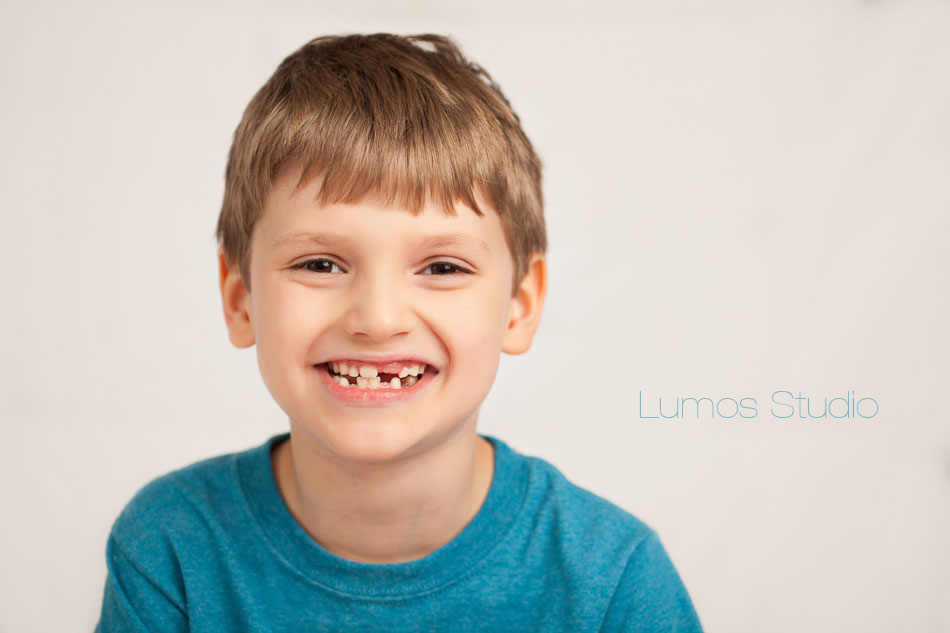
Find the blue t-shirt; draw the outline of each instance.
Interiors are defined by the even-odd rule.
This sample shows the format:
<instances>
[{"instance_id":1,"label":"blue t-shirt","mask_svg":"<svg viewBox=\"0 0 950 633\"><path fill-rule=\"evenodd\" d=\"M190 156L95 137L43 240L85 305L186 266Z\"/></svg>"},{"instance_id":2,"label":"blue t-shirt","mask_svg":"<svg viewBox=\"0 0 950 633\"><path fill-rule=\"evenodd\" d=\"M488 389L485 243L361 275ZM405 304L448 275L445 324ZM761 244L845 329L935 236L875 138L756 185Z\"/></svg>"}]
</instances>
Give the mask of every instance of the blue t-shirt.
<instances>
[{"instance_id":1,"label":"blue t-shirt","mask_svg":"<svg viewBox=\"0 0 950 633\"><path fill-rule=\"evenodd\" d=\"M248 632L375 631L398 632L541 631L582 633L602 631L701 632L701 627L689 596L655 532L632 515L600 497L569 482L553 465L538 457L522 455L497 438L482 435L494 445L494 473L488 494L477 514L454 539L419 560L389 564L355 562L333 554L314 541L294 519L281 496L272 472L271 449L290 435L285 433L249 450L208 459L153 480L134 496L114 523L106 547L108 574L97 632Z\"/></svg>"}]
</instances>

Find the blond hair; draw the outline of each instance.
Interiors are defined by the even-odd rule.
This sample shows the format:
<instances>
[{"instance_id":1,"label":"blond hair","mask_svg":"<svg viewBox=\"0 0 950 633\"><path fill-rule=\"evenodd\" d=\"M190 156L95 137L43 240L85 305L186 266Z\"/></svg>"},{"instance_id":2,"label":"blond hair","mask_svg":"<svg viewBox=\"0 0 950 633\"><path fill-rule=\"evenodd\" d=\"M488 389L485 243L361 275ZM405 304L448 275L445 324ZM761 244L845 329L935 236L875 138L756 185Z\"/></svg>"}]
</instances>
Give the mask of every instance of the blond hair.
<instances>
[{"instance_id":1,"label":"blond hair","mask_svg":"<svg viewBox=\"0 0 950 633\"><path fill-rule=\"evenodd\" d=\"M532 252L546 251L540 161L503 93L483 68L467 61L452 40L432 34L405 36L376 34L318 37L288 56L251 100L235 132L227 163L225 192L215 234L231 267L236 264L249 291L250 239L273 181L283 169L294 166L303 168L298 186L317 176L322 179L317 201L321 204L356 203L370 195L419 215L428 200L438 201L447 214L455 215L454 202L463 201L480 216L484 215L477 199L483 200L498 213L513 260L513 295L525 275Z\"/></svg>"}]
</instances>

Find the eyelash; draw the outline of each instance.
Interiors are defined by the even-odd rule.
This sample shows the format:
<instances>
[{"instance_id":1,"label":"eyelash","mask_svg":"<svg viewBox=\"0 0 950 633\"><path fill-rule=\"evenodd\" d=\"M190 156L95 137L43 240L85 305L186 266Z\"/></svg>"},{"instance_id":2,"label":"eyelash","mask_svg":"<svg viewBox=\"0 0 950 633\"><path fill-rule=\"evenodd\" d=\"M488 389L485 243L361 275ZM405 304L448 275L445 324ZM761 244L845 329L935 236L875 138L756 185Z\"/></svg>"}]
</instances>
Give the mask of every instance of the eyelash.
<instances>
[{"instance_id":1,"label":"eyelash","mask_svg":"<svg viewBox=\"0 0 950 633\"><path fill-rule=\"evenodd\" d=\"M455 274L473 274L473 272L459 265L449 262L441 261L437 261L426 266L425 271L437 265L448 266L455 270L451 273L428 273L434 276L449 276ZM342 270L340 266L331 260L322 258L306 260L290 267L293 270L306 270L307 272L324 273L327 271L320 271L310 270L307 266L312 263L317 262L327 262L332 266L336 266Z\"/></svg>"},{"instance_id":2,"label":"eyelash","mask_svg":"<svg viewBox=\"0 0 950 633\"><path fill-rule=\"evenodd\" d=\"M447 266L454 269L454 273L428 273L434 276L447 276L453 274L473 274L472 271L454 263L442 261L437 261L426 266L424 270L428 270L435 266Z\"/></svg>"},{"instance_id":3,"label":"eyelash","mask_svg":"<svg viewBox=\"0 0 950 633\"><path fill-rule=\"evenodd\" d=\"M292 270L301 270L306 269L307 273L308 272L326 272L324 271L319 271L311 270L307 269L308 265L315 262L327 262L332 266L336 266L342 270L340 266L331 260L323 258L318 259L314 259L306 260L292 266L291 267Z\"/></svg>"}]
</instances>

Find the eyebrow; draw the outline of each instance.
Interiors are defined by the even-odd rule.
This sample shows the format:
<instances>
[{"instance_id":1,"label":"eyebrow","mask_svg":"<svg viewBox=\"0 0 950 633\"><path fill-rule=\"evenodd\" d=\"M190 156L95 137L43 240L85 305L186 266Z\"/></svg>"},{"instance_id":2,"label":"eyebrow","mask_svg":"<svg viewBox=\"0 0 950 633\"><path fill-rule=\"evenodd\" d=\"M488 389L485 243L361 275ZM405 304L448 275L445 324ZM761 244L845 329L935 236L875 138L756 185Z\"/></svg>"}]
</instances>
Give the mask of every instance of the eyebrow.
<instances>
[{"instance_id":1,"label":"eyebrow","mask_svg":"<svg viewBox=\"0 0 950 633\"><path fill-rule=\"evenodd\" d=\"M458 247L471 250L481 251L487 254L491 252L488 244L483 239L459 233L450 233L446 234L439 234L420 237L413 242L414 248L420 250L435 250L448 247Z\"/></svg>"},{"instance_id":2,"label":"eyebrow","mask_svg":"<svg viewBox=\"0 0 950 633\"><path fill-rule=\"evenodd\" d=\"M347 236L340 234L325 232L296 232L277 238L273 243L273 248L278 248L292 244L310 244L322 246L330 246L334 244L348 244L352 241Z\"/></svg>"},{"instance_id":3,"label":"eyebrow","mask_svg":"<svg viewBox=\"0 0 950 633\"><path fill-rule=\"evenodd\" d=\"M436 250L448 247L456 247L490 254L491 249L485 240L461 233L446 233L422 236L413 240L412 245L413 250ZM291 244L303 244L323 246L327 247L335 245L348 245L353 244L351 238L342 234L327 232L319 232L304 231L289 234L276 239L273 244L273 248L278 248Z\"/></svg>"}]
</instances>

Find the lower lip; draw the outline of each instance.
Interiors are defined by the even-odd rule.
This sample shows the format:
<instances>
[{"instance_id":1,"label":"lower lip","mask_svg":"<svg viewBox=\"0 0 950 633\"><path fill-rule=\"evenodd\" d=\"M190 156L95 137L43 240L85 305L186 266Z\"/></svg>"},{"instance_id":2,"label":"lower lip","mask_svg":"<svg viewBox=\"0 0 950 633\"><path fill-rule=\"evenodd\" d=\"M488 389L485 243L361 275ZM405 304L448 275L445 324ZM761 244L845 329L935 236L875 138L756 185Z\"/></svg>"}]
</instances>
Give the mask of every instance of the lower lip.
<instances>
[{"instance_id":1,"label":"lower lip","mask_svg":"<svg viewBox=\"0 0 950 633\"><path fill-rule=\"evenodd\" d=\"M332 378L325 364L313 366L319 375L319 379L332 396L348 404L374 406L405 401L414 397L428 386L437 373L431 369L422 374L412 386L397 389L389 388L366 389L354 386L348 387L343 387Z\"/></svg>"}]
</instances>

